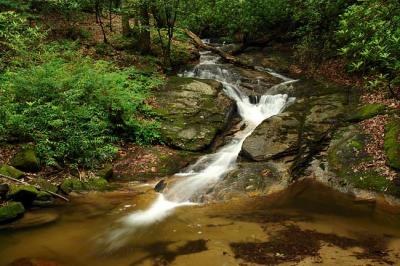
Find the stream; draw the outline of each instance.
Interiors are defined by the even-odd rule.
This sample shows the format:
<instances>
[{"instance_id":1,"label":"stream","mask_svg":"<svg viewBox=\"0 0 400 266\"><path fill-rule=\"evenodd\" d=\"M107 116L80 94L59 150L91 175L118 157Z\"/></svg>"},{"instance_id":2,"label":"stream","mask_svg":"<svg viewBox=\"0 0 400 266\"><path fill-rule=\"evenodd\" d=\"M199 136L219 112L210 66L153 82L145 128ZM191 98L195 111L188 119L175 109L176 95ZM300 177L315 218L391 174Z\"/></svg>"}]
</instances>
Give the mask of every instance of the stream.
<instances>
[{"instance_id":1,"label":"stream","mask_svg":"<svg viewBox=\"0 0 400 266\"><path fill-rule=\"evenodd\" d=\"M281 83L268 89L264 95L250 98L240 89L240 75L231 71L230 66L219 62L221 58L208 52L202 52L199 64L192 69L181 72L181 76L216 80L222 83L225 94L235 101L242 121L240 128L227 143L213 153L200 157L197 162L177 174L162 193L156 193L153 188L155 184L143 185L127 184L119 191L100 193L91 193L74 197L71 204L50 209L36 210L27 214L26 222L55 217L59 218L44 226L21 229L10 228L0 229L0 266L25 257L55 261L61 265L252 265L260 264L271 265L311 265L315 264L332 265L358 265L395 264L400 262L400 219L398 210L387 208L374 202L362 201L310 181L298 182L287 189L273 195L250 198L239 198L224 202L214 202L204 203L204 195L235 167L243 142L265 119L278 114L296 100L288 94L275 94L277 87L289 87L297 81L275 72L271 69L259 69L281 80Z\"/></svg>"}]
</instances>

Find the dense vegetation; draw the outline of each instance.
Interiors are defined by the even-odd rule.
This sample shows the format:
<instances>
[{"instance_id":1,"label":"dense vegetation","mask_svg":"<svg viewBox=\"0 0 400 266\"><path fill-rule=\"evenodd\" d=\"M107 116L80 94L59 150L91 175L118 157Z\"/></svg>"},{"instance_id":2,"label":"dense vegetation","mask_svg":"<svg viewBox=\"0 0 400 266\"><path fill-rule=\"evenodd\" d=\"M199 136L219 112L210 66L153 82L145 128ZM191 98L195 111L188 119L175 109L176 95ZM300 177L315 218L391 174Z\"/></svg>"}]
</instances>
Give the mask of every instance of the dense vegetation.
<instances>
[{"instance_id":1,"label":"dense vegetation","mask_svg":"<svg viewBox=\"0 0 400 266\"><path fill-rule=\"evenodd\" d=\"M139 143L149 143L160 139L156 120L146 102L151 93L151 89L162 84L162 78L155 70L143 72L132 66L122 67L116 62L98 60L110 50L127 50L134 54L141 54L160 64L164 70L168 70L184 61L175 58L188 56L176 48L187 40L181 29L188 29L203 37L217 37L224 41L237 42L243 45L243 49L253 45L265 46L272 41L288 43L294 48L296 57L300 63L317 65L328 59L340 59L349 73L365 77L370 88L387 91L399 98L400 71L400 3L395 0L293 0L287 1L271 0L40 0L0 0L0 141L22 143L33 142L41 158L47 165L70 164L90 167L111 158L116 150L116 143L123 140ZM97 55L93 57L82 54L81 47L91 45L84 41L91 33L81 28L78 24L93 16L101 34L100 43L95 44ZM61 26L61 30L51 26L55 17ZM120 17L118 26L112 19L116 17ZM117 34L116 28L122 29Z\"/></svg>"}]
</instances>

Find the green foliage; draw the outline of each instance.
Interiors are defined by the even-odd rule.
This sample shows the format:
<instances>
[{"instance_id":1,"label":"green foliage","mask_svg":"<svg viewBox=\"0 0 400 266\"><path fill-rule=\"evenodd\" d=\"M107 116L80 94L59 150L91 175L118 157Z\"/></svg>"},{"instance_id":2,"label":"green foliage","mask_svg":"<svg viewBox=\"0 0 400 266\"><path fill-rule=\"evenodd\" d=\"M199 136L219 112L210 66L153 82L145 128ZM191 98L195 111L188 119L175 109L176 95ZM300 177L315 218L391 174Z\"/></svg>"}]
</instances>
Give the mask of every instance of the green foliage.
<instances>
[{"instance_id":1,"label":"green foliage","mask_svg":"<svg viewBox=\"0 0 400 266\"><path fill-rule=\"evenodd\" d=\"M349 62L349 71L362 73L375 74L377 77L375 81L370 82L371 87L376 87L380 84L384 84L391 81L400 76L400 2L393 0L386 1L378 0L365 0L357 3L348 8L344 14L340 17L340 25L336 35L337 35L340 45L340 54L347 58Z\"/></svg>"},{"instance_id":2,"label":"green foliage","mask_svg":"<svg viewBox=\"0 0 400 266\"><path fill-rule=\"evenodd\" d=\"M191 0L184 1L182 7L181 24L196 32L200 33L204 32L209 34L230 35L237 33L243 34L249 37L255 37L260 34L264 34L275 27L285 23L288 19L289 9L290 6L288 1L272 0L249 0L245 1L239 0L218 0L214 1L208 0Z\"/></svg>"},{"instance_id":3,"label":"green foliage","mask_svg":"<svg viewBox=\"0 0 400 266\"><path fill-rule=\"evenodd\" d=\"M29 48L39 44L39 41L43 39L44 35L37 27L30 27L27 22L27 19L23 16L13 11L9 11L5 12L0 12L0 70L5 68L5 64L9 63L10 58L14 56L28 53Z\"/></svg>"},{"instance_id":4,"label":"green foliage","mask_svg":"<svg viewBox=\"0 0 400 266\"><path fill-rule=\"evenodd\" d=\"M311 61L317 61L337 55L336 54L337 44L333 34L337 29L339 22L339 17L353 1L343 0L296 0L293 2L292 17L292 21L294 24L294 29L293 36L299 39L297 46L296 44L297 58L303 63Z\"/></svg>"},{"instance_id":5,"label":"green foliage","mask_svg":"<svg viewBox=\"0 0 400 266\"><path fill-rule=\"evenodd\" d=\"M49 165L55 165L59 163L73 163L90 167L97 163L111 158L116 153L116 147L112 144L122 138L145 144L157 140L159 136L156 123L151 120L152 114L144 102L151 88L159 85L162 80L147 73L142 73L133 68L119 70L109 63L79 57L72 61L68 61L61 59L52 59L48 62L37 66L7 72L0 77L0 101L5 104L0 105L0 138L4 140L20 140L35 141L38 155Z\"/></svg>"}]
</instances>

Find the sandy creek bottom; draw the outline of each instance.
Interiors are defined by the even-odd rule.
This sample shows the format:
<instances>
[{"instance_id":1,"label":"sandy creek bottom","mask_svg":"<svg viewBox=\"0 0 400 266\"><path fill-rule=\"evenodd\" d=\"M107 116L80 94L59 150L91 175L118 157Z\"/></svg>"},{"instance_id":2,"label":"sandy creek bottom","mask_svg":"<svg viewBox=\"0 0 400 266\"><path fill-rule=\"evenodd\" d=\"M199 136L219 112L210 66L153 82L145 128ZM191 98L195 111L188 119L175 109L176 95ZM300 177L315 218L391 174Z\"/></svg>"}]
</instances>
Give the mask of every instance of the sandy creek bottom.
<instances>
[{"instance_id":1,"label":"sandy creek bottom","mask_svg":"<svg viewBox=\"0 0 400 266\"><path fill-rule=\"evenodd\" d=\"M375 203L358 201L353 198L312 182L300 182L284 191L272 196L236 199L229 202L179 208L169 217L163 221L130 237L130 241L124 247L112 252L106 252L103 246L98 243L98 237L112 228L115 221L131 212L146 208L156 196L150 187L142 188L129 187L124 190L116 192L87 194L75 197L71 204L34 212L26 217L53 214L59 215L59 219L53 223L34 228L14 230L0 230L0 265L6 265L18 259L26 257L55 261L62 265L88 265L92 266L101 265L231 265L361 265L400 265L400 219L399 210L380 207Z\"/></svg>"}]
</instances>

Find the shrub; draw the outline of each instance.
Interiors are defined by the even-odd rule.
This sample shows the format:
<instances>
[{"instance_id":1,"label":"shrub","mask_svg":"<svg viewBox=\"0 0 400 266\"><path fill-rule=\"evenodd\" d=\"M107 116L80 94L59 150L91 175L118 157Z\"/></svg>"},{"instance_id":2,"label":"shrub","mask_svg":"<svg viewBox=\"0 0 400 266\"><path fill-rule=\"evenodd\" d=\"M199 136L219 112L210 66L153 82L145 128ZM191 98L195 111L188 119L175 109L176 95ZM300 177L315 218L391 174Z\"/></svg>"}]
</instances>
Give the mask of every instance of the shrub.
<instances>
[{"instance_id":1,"label":"shrub","mask_svg":"<svg viewBox=\"0 0 400 266\"><path fill-rule=\"evenodd\" d=\"M96 61L86 58L77 58L73 61L67 61L63 59L52 59L48 62L37 66L7 72L0 76L0 129L0 139L6 140L31 141L35 142L37 151L42 160L49 165L54 165L58 163L73 163L89 167L93 166L97 163L111 158L115 154L116 150L114 143L122 139L126 139L141 143L149 143L158 139L157 124L151 119L152 115L150 108L143 102L149 95L150 89L161 84L160 78L146 73L142 73L133 68L122 70L117 69L112 65L103 61Z\"/></svg>"}]
</instances>

